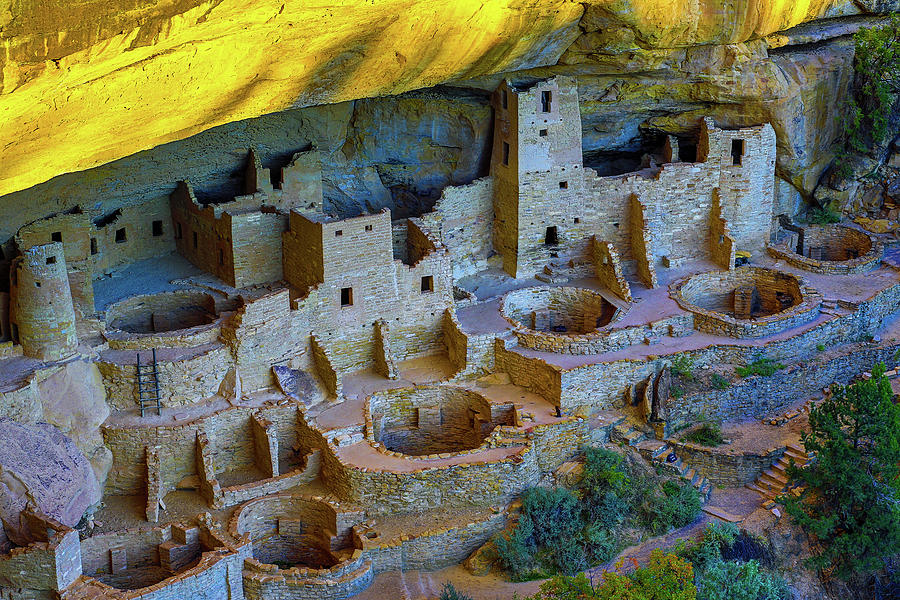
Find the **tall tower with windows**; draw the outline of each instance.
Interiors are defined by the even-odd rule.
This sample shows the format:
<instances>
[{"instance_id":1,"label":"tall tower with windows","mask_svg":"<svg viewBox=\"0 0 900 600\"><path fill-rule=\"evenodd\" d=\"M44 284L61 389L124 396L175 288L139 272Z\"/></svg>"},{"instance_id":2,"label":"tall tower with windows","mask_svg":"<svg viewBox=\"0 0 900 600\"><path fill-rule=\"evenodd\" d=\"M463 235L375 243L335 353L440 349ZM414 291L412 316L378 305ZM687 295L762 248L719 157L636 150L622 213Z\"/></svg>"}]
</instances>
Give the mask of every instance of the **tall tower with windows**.
<instances>
[{"instance_id":1,"label":"tall tower with windows","mask_svg":"<svg viewBox=\"0 0 900 600\"><path fill-rule=\"evenodd\" d=\"M76 319L62 243L55 242L49 244L34 246L24 251L23 255L15 258L10 269L10 323L13 342L21 344L26 356L49 361L62 359L73 354L77 347Z\"/></svg>"},{"instance_id":2,"label":"tall tower with windows","mask_svg":"<svg viewBox=\"0 0 900 600\"><path fill-rule=\"evenodd\" d=\"M573 78L561 76L527 86L516 86L505 80L496 91L492 101L495 114L495 123L491 169L494 180L494 206L495 214L494 247L502 257L504 271L516 277L532 275L549 260L580 251L585 242L581 216L585 197L583 168L581 123L576 82Z\"/></svg>"}]
</instances>

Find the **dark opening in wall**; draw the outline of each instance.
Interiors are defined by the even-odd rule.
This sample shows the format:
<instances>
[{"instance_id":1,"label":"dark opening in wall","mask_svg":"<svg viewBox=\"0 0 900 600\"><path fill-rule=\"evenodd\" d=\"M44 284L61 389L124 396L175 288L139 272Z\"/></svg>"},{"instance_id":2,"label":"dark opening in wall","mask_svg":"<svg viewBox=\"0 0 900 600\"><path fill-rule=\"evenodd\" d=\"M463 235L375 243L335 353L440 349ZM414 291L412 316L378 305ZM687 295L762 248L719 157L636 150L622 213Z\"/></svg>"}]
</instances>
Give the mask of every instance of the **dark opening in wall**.
<instances>
[{"instance_id":1,"label":"dark opening in wall","mask_svg":"<svg viewBox=\"0 0 900 600\"><path fill-rule=\"evenodd\" d=\"M182 225L180 222L176 222L175 225L175 238L178 239L182 239Z\"/></svg>"},{"instance_id":2,"label":"dark opening in wall","mask_svg":"<svg viewBox=\"0 0 900 600\"><path fill-rule=\"evenodd\" d=\"M46 258L46 264L48 265L55 264L56 262L56 257L54 256L50 256Z\"/></svg>"},{"instance_id":3,"label":"dark opening in wall","mask_svg":"<svg viewBox=\"0 0 900 600\"><path fill-rule=\"evenodd\" d=\"M155 237L159 237L163 235L163 222L160 220L154 220L152 223L152 235Z\"/></svg>"},{"instance_id":4,"label":"dark opening in wall","mask_svg":"<svg viewBox=\"0 0 900 600\"><path fill-rule=\"evenodd\" d=\"M423 276L421 279L421 293L433 292L434 288L433 283L433 276L429 275L430 276Z\"/></svg>"},{"instance_id":5,"label":"dark opening in wall","mask_svg":"<svg viewBox=\"0 0 900 600\"><path fill-rule=\"evenodd\" d=\"M742 158L744 154L744 140L740 139L732 139L731 153L733 165L740 166L742 163Z\"/></svg>"},{"instance_id":6,"label":"dark opening in wall","mask_svg":"<svg viewBox=\"0 0 900 600\"><path fill-rule=\"evenodd\" d=\"M96 228L102 228L107 226L113 223L121 214L121 209L117 209L111 212L96 219L92 221Z\"/></svg>"},{"instance_id":7,"label":"dark opening in wall","mask_svg":"<svg viewBox=\"0 0 900 600\"><path fill-rule=\"evenodd\" d=\"M337 230L334 232L335 236L335 237L339 237L343 235L343 231L341 230Z\"/></svg>"},{"instance_id":8,"label":"dark opening in wall","mask_svg":"<svg viewBox=\"0 0 900 600\"><path fill-rule=\"evenodd\" d=\"M558 245L558 231L557 226L551 226L546 228L545 239L545 245Z\"/></svg>"},{"instance_id":9,"label":"dark opening in wall","mask_svg":"<svg viewBox=\"0 0 900 600\"><path fill-rule=\"evenodd\" d=\"M546 129L543 129L539 130L539 136L542 137L547 137L548 135L548 130Z\"/></svg>"},{"instance_id":10,"label":"dark opening in wall","mask_svg":"<svg viewBox=\"0 0 900 600\"><path fill-rule=\"evenodd\" d=\"M115 243L124 243L127 241L126 230L125 228L120 228L115 231Z\"/></svg>"},{"instance_id":11,"label":"dark opening in wall","mask_svg":"<svg viewBox=\"0 0 900 600\"><path fill-rule=\"evenodd\" d=\"M41 286L41 282L39 281L35 281L35 287L40 288Z\"/></svg>"},{"instance_id":12,"label":"dark opening in wall","mask_svg":"<svg viewBox=\"0 0 900 600\"><path fill-rule=\"evenodd\" d=\"M370 232L373 230L373 227L370 223L369 225L365 225L365 231Z\"/></svg>"},{"instance_id":13,"label":"dark opening in wall","mask_svg":"<svg viewBox=\"0 0 900 600\"><path fill-rule=\"evenodd\" d=\"M11 323L11 336L14 343L19 343L19 337L18 328L16 324L15 323Z\"/></svg>"},{"instance_id":14,"label":"dark opening in wall","mask_svg":"<svg viewBox=\"0 0 900 600\"><path fill-rule=\"evenodd\" d=\"M545 113L551 112L552 94L550 90L546 90L541 92L541 111Z\"/></svg>"},{"instance_id":15,"label":"dark opening in wall","mask_svg":"<svg viewBox=\"0 0 900 600\"><path fill-rule=\"evenodd\" d=\"M340 302L342 307L349 306L353 306L353 292L352 288L348 287L349 288L342 288L340 294Z\"/></svg>"},{"instance_id":16,"label":"dark opening in wall","mask_svg":"<svg viewBox=\"0 0 900 600\"><path fill-rule=\"evenodd\" d=\"M92 237L91 239L90 237L90 255L94 255L98 254L98 250L97 239Z\"/></svg>"},{"instance_id":17,"label":"dark opening in wall","mask_svg":"<svg viewBox=\"0 0 900 600\"><path fill-rule=\"evenodd\" d=\"M219 261L219 265L224 265L225 263L224 250L220 248L218 251Z\"/></svg>"},{"instance_id":18,"label":"dark opening in wall","mask_svg":"<svg viewBox=\"0 0 900 600\"><path fill-rule=\"evenodd\" d=\"M508 107L508 93L505 89L501 91L501 105L503 109L507 109Z\"/></svg>"},{"instance_id":19,"label":"dark opening in wall","mask_svg":"<svg viewBox=\"0 0 900 600\"><path fill-rule=\"evenodd\" d=\"M509 165L509 161L510 147L507 142L502 142L502 159L503 165Z\"/></svg>"},{"instance_id":20,"label":"dark opening in wall","mask_svg":"<svg viewBox=\"0 0 900 600\"><path fill-rule=\"evenodd\" d=\"M54 232L52 233L51 234L51 241L54 242L62 242L62 233L60 232Z\"/></svg>"},{"instance_id":21,"label":"dark opening in wall","mask_svg":"<svg viewBox=\"0 0 900 600\"><path fill-rule=\"evenodd\" d=\"M192 235L193 247L194 249L198 249L198 234L196 231L192 231Z\"/></svg>"},{"instance_id":22,"label":"dark opening in wall","mask_svg":"<svg viewBox=\"0 0 900 600\"><path fill-rule=\"evenodd\" d=\"M568 188L568 184L567 181L560 181L559 184L559 188L562 189L566 189Z\"/></svg>"}]
</instances>

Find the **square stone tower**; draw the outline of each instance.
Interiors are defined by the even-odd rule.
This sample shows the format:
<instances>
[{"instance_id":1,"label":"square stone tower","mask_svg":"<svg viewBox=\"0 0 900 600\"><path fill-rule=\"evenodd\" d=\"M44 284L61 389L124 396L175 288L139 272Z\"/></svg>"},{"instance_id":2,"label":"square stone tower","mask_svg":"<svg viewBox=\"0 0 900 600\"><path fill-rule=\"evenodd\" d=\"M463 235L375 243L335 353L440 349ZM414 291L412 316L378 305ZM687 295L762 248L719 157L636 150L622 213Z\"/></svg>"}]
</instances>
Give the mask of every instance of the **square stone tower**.
<instances>
[{"instance_id":1,"label":"square stone tower","mask_svg":"<svg viewBox=\"0 0 900 600\"><path fill-rule=\"evenodd\" d=\"M515 277L532 275L551 259L579 252L587 237L581 226L585 194L581 123L576 82L573 78L560 76L528 86L516 86L505 80L495 92L492 102L495 113L495 124L491 168L491 173L495 180L494 205L495 214L494 247L502 257L504 271Z\"/></svg>"}]
</instances>

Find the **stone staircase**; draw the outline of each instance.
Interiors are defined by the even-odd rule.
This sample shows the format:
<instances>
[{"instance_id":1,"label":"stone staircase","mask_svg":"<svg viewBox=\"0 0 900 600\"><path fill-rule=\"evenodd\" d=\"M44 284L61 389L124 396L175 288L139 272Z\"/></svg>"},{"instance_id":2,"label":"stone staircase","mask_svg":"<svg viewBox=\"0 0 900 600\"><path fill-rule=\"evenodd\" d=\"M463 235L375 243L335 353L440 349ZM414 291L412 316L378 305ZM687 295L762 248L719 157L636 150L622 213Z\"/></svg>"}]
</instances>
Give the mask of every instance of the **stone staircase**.
<instances>
[{"instance_id":1,"label":"stone staircase","mask_svg":"<svg viewBox=\"0 0 900 600\"><path fill-rule=\"evenodd\" d=\"M668 455L675 453L674 449L665 442L651 438L651 434L635 427L626 421L615 426L612 431L611 440L617 442L623 443L638 450L642 456L653 464L661 465L684 479L688 480L699 493L704 504L709 501L713 486L707 479L676 456L676 460L672 462L667 461Z\"/></svg>"},{"instance_id":2,"label":"stone staircase","mask_svg":"<svg viewBox=\"0 0 900 600\"><path fill-rule=\"evenodd\" d=\"M805 466L811 459L802 446L795 444L786 445L786 451L772 467L764 471L755 482L746 484L745 487L759 493L766 500L773 500L787 490L789 483L786 470L792 459L798 467ZM799 493L799 488L793 488L791 492Z\"/></svg>"}]
</instances>

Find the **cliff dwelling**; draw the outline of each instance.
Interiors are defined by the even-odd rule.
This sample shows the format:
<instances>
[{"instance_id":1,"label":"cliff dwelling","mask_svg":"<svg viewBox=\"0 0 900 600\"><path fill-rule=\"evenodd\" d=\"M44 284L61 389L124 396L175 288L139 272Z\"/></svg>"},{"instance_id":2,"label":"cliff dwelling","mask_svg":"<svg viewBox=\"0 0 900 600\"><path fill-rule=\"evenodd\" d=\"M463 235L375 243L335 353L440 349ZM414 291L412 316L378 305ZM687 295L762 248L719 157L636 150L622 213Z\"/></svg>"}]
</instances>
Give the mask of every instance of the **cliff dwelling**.
<instances>
[{"instance_id":1,"label":"cliff dwelling","mask_svg":"<svg viewBox=\"0 0 900 600\"><path fill-rule=\"evenodd\" d=\"M567 2L491 4L434 6L415 0L416 24L376 3L263 10L255 6L138 7L145 24L127 34L131 8L87 2L82 16L61 5L46 10L62 23L90 17L100 25L43 32L15 6L0 30L11 35L0 95L11 151L0 170L0 385L0 598L7 600L273 600L554 598L551 586L586 571L598 587L618 576L637 587L645 570L687 563L692 598L712 598L712 568L757 569L775 592L758 598L856 598L870 588L890 599L898 552L878 551L876 567L832 587L804 562L816 549L794 514L822 493L789 466L816 469L827 448L811 441L829 406L863 390L886 397L876 413L886 414L900 388L900 142L893 108L890 134L841 168L835 107L853 83L853 47L867 31L899 24L885 9L840 2L799 18L768 2L723 35L709 33L720 9L685 9L683 27L641 31L661 8L643 0L626 8ZM240 74L206 72L210 48L244 62ZM694 545L728 540L707 564ZM140 64L146 73L125 86L122 72ZM71 98L59 101L53 86L71 85ZM167 100L173 86L184 95L176 108ZM106 69L120 44L122 68ZM167 91L135 97L133 86ZM37 117L22 113L28 92ZM58 102L67 120L43 107ZM409 51L390 41L411 36ZM41 45L52 54L26 60Z\"/></svg>"}]
</instances>

